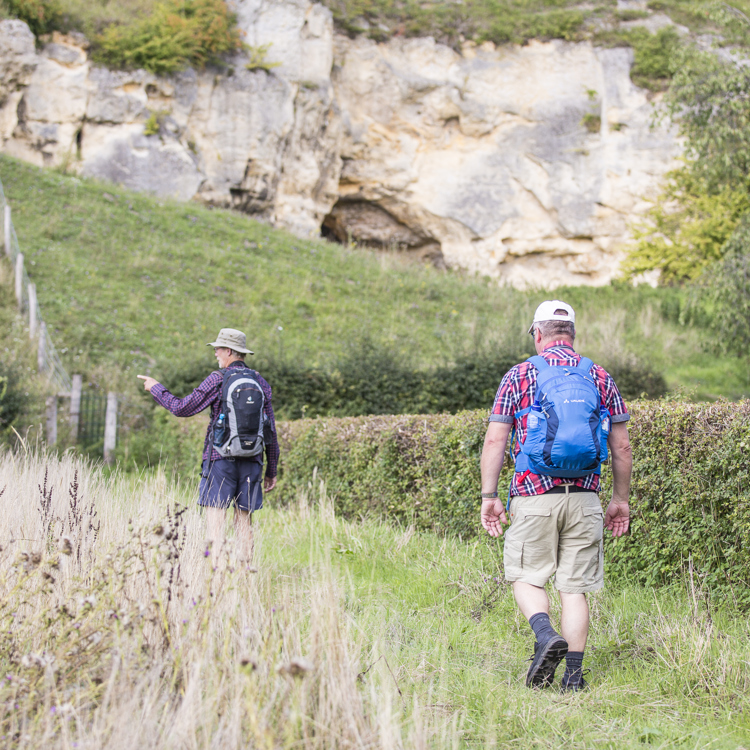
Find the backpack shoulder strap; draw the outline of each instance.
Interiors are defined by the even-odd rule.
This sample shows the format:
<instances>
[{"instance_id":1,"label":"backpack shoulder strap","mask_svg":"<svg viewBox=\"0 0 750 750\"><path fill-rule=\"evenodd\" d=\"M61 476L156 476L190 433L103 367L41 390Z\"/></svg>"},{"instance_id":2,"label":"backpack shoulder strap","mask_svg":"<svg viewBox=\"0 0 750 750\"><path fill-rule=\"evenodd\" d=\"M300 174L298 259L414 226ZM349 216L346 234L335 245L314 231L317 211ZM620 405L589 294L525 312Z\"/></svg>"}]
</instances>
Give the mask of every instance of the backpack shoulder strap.
<instances>
[{"instance_id":1,"label":"backpack shoulder strap","mask_svg":"<svg viewBox=\"0 0 750 750\"><path fill-rule=\"evenodd\" d=\"M531 364L540 372L550 367L549 363L540 355L536 355L527 359L527 362Z\"/></svg>"},{"instance_id":2,"label":"backpack shoulder strap","mask_svg":"<svg viewBox=\"0 0 750 750\"><path fill-rule=\"evenodd\" d=\"M586 373L590 373L591 369L593 368L594 362L590 358L586 357L581 357L576 369L586 370Z\"/></svg>"}]
</instances>

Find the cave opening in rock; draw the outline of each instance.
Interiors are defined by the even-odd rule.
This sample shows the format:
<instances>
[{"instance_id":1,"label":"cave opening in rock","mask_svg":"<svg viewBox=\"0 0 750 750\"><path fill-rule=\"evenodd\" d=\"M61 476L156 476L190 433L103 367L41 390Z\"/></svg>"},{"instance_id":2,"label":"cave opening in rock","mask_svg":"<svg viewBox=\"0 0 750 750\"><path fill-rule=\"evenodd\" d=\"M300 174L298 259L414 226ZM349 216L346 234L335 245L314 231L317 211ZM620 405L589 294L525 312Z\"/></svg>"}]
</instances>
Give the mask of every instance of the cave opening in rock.
<instances>
[{"instance_id":1,"label":"cave opening in rock","mask_svg":"<svg viewBox=\"0 0 750 750\"><path fill-rule=\"evenodd\" d=\"M440 244L420 226L410 226L396 218L393 214L375 202L362 200L339 199L324 219L321 228L321 237L343 244L355 243L360 246L401 252L418 257L440 267L445 266Z\"/></svg>"}]
</instances>

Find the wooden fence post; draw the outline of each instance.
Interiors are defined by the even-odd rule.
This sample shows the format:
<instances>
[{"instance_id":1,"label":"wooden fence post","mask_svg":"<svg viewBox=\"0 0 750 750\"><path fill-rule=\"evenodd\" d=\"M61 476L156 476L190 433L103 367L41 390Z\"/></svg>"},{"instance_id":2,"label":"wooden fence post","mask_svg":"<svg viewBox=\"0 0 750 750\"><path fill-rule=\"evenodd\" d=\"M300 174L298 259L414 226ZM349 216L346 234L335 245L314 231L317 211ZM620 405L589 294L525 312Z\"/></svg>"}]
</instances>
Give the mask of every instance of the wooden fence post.
<instances>
[{"instance_id":1,"label":"wooden fence post","mask_svg":"<svg viewBox=\"0 0 750 750\"><path fill-rule=\"evenodd\" d=\"M69 418L71 438L71 442L75 444L78 438L81 400L82 386L82 375L72 375L72 383L70 403L70 413Z\"/></svg>"},{"instance_id":2,"label":"wooden fence post","mask_svg":"<svg viewBox=\"0 0 750 750\"><path fill-rule=\"evenodd\" d=\"M113 392L108 392L107 397L107 403L105 419L104 446L104 462L110 465L114 459L114 452L116 445L117 419L117 395Z\"/></svg>"},{"instance_id":3,"label":"wooden fence post","mask_svg":"<svg viewBox=\"0 0 750 750\"><path fill-rule=\"evenodd\" d=\"M48 446L54 446L57 441L57 396L49 396L46 400L46 438Z\"/></svg>"},{"instance_id":4,"label":"wooden fence post","mask_svg":"<svg viewBox=\"0 0 750 750\"><path fill-rule=\"evenodd\" d=\"M38 343L37 361L38 365L38 371L41 373L45 371L46 367L46 323L41 321L40 327Z\"/></svg>"},{"instance_id":5,"label":"wooden fence post","mask_svg":"<svg viewBox=\"0 0 750 750\"><path fill-rule=\"evenodd\" d=\"M11 210L10 206L6 204L4 211L4 246L7 257L11 257Z\"/></svg>"},{"instance_id":6,"label":"wooden fence post","mask_svg":"<svg viewBox=\"0 0 750 750\"><path fill-rule=\"evenodd\" d=\"M33 339L36 335L38 322L37 313L37 302L36 287L34 283L29 283L28 287L29 309L29 330L30 338Z\"/></svg>"},{"instance_id":7,"label":"wooden fence post","mask_svg":"<svg viewBox=\"0 0 750 750\"><path fill-rule=\"evenodd\" d=\"M23 281L24 259L23 253L19 253L16 259L15 268L15 292L19 309L22 310L23 306Z\"/></svg>"}]
</instances>

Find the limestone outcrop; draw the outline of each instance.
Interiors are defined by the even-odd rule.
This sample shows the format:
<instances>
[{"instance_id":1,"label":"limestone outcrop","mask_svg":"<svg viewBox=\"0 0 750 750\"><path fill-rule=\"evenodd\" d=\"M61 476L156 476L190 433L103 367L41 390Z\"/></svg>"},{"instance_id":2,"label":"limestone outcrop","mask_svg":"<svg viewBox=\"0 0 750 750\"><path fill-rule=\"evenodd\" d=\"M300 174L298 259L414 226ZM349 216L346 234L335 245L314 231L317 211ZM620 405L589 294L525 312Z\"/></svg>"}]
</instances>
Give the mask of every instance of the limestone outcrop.
<instances>
[{"instance_id":1,"label":"limestone outcrop","mask_svg":"<svg viewBox=\"0 0 750 750\"><path fill-rule=\"evenodd\" d=\"M465 45L461 54L432 40L395 38L386 44L335 35L329 10L306 0L235 0L235 10L249 46L270 45L267 61L280 63L269 70L247 70L248 55L237 55L225 68L160 77L143 71L111 71L91 64L83 37L56 35L38 52L29 28L19 21L0 21L0 142L3 151L41 165L65 165L78 172L161 195L235 208L306 237L323 233L335 239L406 250L437 262L487 275L519 287L606 282L616 275L631 221L646 209L665 172L674 166L682 148L670 126L654 125L651 97L630 82L631 50L595 48L587 43L531 43L523 48Z\"/></svg>"}]
</instances>

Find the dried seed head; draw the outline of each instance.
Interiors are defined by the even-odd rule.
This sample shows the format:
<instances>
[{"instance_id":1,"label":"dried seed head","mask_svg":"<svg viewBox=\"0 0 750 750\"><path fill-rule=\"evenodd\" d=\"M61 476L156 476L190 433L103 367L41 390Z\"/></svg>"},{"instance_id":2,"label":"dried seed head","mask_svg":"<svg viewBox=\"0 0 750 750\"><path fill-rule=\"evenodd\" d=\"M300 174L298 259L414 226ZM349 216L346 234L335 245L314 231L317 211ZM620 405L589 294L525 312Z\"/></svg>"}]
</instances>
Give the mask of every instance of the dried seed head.
<instances>
[{"instance_id":1,"label":"dried seed head","mask_svg":"<svg viewBox=\"0 0 750 750\"><path fill-rule=\"evenodd\" d=\"M73 554L73 548L72 543L70 538L66 536L62 536L60 546L60 551L64 554L69 556Z\"/></svg>"},{"instance_id":2,"label":"dried seed head","mask_svg":"<svg viewBox=\"0 0 750 750\"><path fill-rule=\"evenodd\" d=\"M296 678L301 678L314 669L314 665L309 660L299 657L294 657L288 664L280 666L277 671L281 674L290 676Z\"/></svg>"},{"instance_id":3,"label":"dried seed head","mask_svg":"<svg viewBox=\"0 0 750 750\"><path fill-rule=\"evenodd\" d=\"M240 659L240 666L243 671L250 673L257 670L258 666L257 662L253 659L249 657L244 657Z\"/></svg>"}]
</instances>

